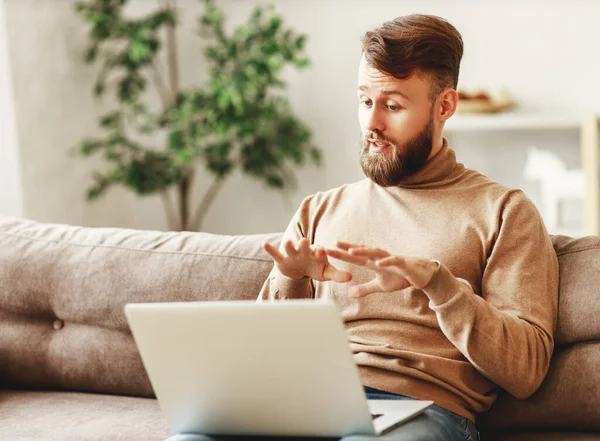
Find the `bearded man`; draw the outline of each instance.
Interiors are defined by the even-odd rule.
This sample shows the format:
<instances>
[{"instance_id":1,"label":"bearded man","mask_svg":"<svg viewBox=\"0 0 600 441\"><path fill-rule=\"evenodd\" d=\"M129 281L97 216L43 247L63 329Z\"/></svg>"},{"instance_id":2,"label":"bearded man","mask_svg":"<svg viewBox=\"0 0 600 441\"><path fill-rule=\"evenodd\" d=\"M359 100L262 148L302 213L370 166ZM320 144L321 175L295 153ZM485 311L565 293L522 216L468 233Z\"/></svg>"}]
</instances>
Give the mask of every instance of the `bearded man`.
<instances>
[{"instance_id":1,"label":"bearded man","mask_svg":"<svg viewBox=\"0 0 600 441\"><path fill-rule=\"evenodd\" d=\"M354 356L368 399L431 399L437 405L385 436L389 440L454 440L477 439L476 417L490 408L501 388L518 398L528 397L538 388L547 372L553 349L558 297L558 264L552 243L537 209L521 190L507 188L458 162L443 133L446 121L455 113L458 100L457 87L463 43L460 33L444 19L429 15L402 16L366 33L358 73L358 115L361 129L360 162L367 179L310 196L303 201L287 229L280 250L268 243L264 246L274 259L274 267L259 296L259 301L306 298L333 298L340 308Z\"/></svg>"}]
</instances>

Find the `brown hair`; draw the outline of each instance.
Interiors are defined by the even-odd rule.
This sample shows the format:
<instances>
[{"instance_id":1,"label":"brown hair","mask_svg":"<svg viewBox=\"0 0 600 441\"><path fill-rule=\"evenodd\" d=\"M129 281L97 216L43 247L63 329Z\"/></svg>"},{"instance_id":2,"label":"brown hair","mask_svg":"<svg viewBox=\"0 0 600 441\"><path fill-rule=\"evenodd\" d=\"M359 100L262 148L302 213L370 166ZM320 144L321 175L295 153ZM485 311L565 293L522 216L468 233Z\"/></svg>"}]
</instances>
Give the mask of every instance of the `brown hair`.
<instances>
[{"instance_id":1,"label":"brown hair","mask_svg":"<svg viewBox=\"0 0 600 441\"><path fill-rule=\"evenodd\" d=\"M428 75L431 79L430 99L432 103L444 89L450 87L457 89L460 64L463 53L463 43L461 35L456 28L443 18L434 15L414 14L397 18L367 32L363 40L363 53L367 61L371 66L384 73L399 79L407 79L415 73L419 75Z\"/></svg>"}]
</instances>

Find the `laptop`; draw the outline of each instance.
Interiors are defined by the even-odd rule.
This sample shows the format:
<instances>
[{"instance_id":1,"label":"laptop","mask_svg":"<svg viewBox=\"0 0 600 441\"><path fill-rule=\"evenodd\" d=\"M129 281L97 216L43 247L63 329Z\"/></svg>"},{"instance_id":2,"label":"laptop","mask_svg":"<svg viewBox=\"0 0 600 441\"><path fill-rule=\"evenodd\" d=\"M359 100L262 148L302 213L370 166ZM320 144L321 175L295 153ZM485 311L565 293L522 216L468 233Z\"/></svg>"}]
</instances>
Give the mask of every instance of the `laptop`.
<instances>
[{"instance_id":1,"label":"laptop","mask_svg":"<svg viewBox=\"0 0 600 441\"><path fill-rule=\"evenodd\" d=\"M367 400L349 345L337 305L332 300L288 300L271 302L233 301L127 304L125 313L160 407L166 415L172 433L195 433L213 435L309 436L336 437L353 434L376 435L382 434L420 414L433 405L432 401L406 400Z\"/></svg>"}]
</instances>

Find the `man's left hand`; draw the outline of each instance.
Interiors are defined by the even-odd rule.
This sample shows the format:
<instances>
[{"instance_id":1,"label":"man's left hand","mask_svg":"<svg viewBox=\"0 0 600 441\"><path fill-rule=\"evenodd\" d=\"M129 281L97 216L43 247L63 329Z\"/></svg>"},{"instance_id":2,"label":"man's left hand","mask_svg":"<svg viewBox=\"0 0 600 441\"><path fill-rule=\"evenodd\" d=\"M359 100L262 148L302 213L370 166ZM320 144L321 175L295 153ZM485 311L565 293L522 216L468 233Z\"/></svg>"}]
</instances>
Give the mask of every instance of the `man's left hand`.
<instances>
[{"instance_id":1,"label":"man's left hand","mask_svg":"<svg viewBox=\"0 0 600 441\"><path fill-rule=\"evenodd\" d=\"M360 245L351 244L338 241L335 245L340 249L326 249L325 251L328 256L350 263L366 267L374 271L376 276L372 281L350 287L349 292L350 297L361 297L376 293L397 291L410 287L421 289L427 285L439 267L439 263L432 260L413 257L404 257L391 255L382 249Z\"/></svg>"}]
</instances>

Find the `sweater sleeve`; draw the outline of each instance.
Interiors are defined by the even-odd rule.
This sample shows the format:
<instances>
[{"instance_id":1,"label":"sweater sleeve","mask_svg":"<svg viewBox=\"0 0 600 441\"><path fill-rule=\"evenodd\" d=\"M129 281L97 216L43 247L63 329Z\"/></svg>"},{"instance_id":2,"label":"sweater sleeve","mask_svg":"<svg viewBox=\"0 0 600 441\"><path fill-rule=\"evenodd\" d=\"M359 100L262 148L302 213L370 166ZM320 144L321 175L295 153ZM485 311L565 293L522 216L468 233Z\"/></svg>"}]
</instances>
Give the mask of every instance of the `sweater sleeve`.
<instances>
[{"instance_id":1,"label":"sweater sleeve","mask_svg":"<svg viewBox=\"0 0 600 441\"><path fill-rule=\"evenodd\" d=\"M283 275L274 265L257 298L257 302L268 300L299 299L314 297L314 290L313 281L308 277L298 280L291 279ZM303 202L293 217L286 230L283 236L280 247L280 251L285 254L284 248L284 244L287 240L291 240L296 246L301 239L306 237L312 244L311 235L307 234L308 228L308 218L310 198L306 198Z\"/></svg>"},{"instance_id":2,"label":"sweater sleeve","mask_svg":"<svg viewBox=\"0 0 600 441\"><path fill-rule=\"evenodd\" d=\"M498 231L492 251L488 258L482 281L482 296L476 295L468 282L457 278L442 264L423 291L429 296L431 309L435 312L442 331L480 373L517 398L523 399L533 394L540 385L548 370L553 348L557 318L558 298L558 261L550 238L535 206L519 189L508 193L500 214Z\"/></svg>"}]
</instances>

